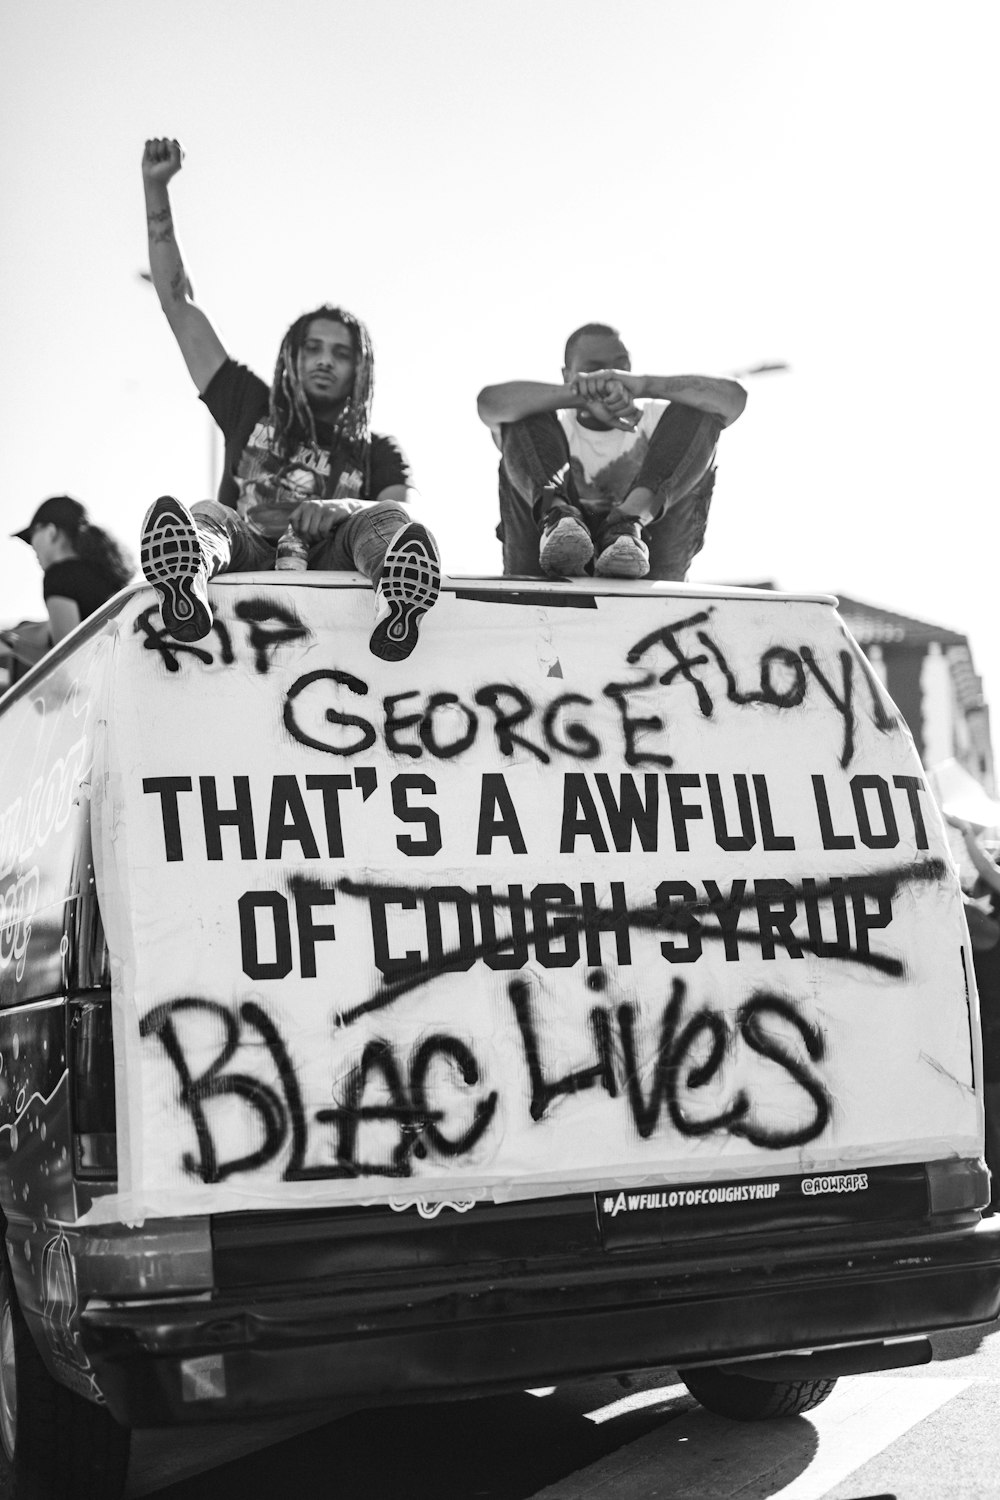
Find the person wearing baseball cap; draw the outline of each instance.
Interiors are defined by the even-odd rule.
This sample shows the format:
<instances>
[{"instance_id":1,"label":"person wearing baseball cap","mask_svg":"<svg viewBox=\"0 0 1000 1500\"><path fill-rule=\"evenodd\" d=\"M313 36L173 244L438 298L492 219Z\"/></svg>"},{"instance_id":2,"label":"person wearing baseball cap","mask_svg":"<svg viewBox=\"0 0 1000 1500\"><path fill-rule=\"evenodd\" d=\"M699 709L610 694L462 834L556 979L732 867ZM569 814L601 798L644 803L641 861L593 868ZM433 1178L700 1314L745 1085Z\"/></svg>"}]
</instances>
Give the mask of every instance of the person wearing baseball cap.
<instances>
[{"instance_id":1,"label":"person wearing baseball cap","mask_svg":"<svg viewBox=\"0 0 1000 1500\"><path fill-rule=\"evenodd\" d=\"M43 592L48 614L48 622L25 622L2 636L20 663L33 664L131 579L136 569L130 556L110 534L92 523L84 504L68 495L59 495L46 498L36 509L28 525L12 534L32 547L43 571Z\"/></svg>"}]
</instances>

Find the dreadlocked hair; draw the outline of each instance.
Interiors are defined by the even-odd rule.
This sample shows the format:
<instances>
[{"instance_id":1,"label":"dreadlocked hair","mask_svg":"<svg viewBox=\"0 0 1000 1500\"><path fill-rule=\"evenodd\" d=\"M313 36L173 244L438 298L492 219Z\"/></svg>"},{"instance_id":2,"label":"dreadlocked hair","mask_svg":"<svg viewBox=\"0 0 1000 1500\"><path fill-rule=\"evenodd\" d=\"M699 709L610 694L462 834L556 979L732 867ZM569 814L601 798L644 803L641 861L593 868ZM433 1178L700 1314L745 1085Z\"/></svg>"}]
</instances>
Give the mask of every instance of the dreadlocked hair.
<instances>
[{"instance_id":1,"label":"dreadlocked hair","mask_svg":"<svg viewBox=\"0 0 1000 1500\"><path fill-rule=\"evenodd\" d=\"M368 330L362 321L342 308L325 305L301 315L289 328L279 350L270 394L269 413L275 450L282 459L289 460L299 443L305 442L319 449L314 416L302 385L301 354L310 324L317 319L339 322L349 330L354 345L355 369L352 390L335 424L330 449L332 455L342 444L346 457L361 471L367 490L370 449L370 418L373 390L373 351Z\"/></svg>"},{"instance_id":2,"label":"dreadlocked hair","mask_svg":"<svg viewBox=\"0 0 1000 1500\"><path fill-rule=\"evenodd\" d=\"M90 522L88 518L83 518L74 526L57 528L63 531L80 559L90 564L110 581L116 589L124 587L136 573L136 565L130 554L110 533Z\"/></svg>"}]
</instances>

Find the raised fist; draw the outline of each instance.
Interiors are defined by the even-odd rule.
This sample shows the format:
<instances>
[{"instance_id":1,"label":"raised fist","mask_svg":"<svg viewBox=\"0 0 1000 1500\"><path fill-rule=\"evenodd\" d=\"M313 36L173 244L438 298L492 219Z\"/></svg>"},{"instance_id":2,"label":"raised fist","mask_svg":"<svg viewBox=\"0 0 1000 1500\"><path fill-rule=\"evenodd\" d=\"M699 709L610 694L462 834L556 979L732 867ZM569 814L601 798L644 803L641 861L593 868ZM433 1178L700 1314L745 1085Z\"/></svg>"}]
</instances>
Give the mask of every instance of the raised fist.
<instances>
[{"instance_id":1,"label":"raised fist","mask_svg":"<svg viewBox=\"0 0 1000 1500\"><path fill-rule=\"evenodd\" d=\"M142 160L142 171L144 179L165 184L181 169L183 154L180 144L177 140L165 138L154 138L146 141Z\"/></svg>"}]
</instances>

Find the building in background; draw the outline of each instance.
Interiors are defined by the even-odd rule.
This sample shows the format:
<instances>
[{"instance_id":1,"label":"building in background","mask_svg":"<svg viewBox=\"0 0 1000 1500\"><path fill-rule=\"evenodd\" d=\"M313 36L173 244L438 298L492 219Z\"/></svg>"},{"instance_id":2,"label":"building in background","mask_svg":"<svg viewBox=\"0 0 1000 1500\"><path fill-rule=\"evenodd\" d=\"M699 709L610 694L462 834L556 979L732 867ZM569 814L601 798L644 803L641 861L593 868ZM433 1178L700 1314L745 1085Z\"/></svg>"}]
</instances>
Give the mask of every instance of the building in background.
<instances>
[{"instance_id":1,"label":"building in background","mask_svg":"<svg viewBox=\"0 0 1000 1500\"><path fill-rule=\"evenodd\" d=\"M954 759L992 796L997 793L988 709L980 678L975 671L968 639L962 633L840 594L840 614L905 719L926 769Z\"/></svg>"},{"instance_id":2,"label":"building in background","mask_svg":"<svg viewBox=\"0 0 1000 1500\"><path fill-rule=\"evenodd\" d=\"M968 637L954 630L837 593L838 611L907 723L924 766L929 772L954 761L983 788L989 799L997 796L989 711L980 677L974 668ZM737 586L773 589L781 587L773 581L755 581Z\"/></svg>"}]
</instances>

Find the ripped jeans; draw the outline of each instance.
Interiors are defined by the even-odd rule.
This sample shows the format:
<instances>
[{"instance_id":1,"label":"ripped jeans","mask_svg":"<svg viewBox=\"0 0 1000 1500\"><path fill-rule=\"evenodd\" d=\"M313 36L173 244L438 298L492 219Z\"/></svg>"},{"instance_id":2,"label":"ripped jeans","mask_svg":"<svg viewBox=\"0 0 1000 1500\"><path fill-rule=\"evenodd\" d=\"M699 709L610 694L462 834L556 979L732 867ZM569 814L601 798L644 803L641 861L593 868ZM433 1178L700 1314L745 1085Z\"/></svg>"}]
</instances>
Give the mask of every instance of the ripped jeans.
<instances>
[{"instance_id":1,"label":"ripped jeans","mask_svg":"<svg viewBox=\"0 0 1000 1500\"><path fill-rule=\"evenodd\" d=\"M715 476L714 459L721 427L720 419L675 401L659 418L634 486L650 489L661 503L657 517L643 527L642 536L649 550L649 579L683 581L695 555L703 545ZM503 547L504 575L543 577L538 555L541 531L549 505L558 500L579 501L569 466L570 456L565 434L555 413L541 413L501 426L502 457L499 474L500 523L496 530ZM562 482L557 479L561 470L567 471Z\"/></svg>"},{"instance_id":2,"label":"ripped jeans","mask_svg":"<svg viewBox=\"0 0 1000 1500\"><path fill-rule=\"evenodd\" d=\"M388 542L412 517L403 505L387 501L368 505L354 512L309 546L307 567L311 570L358 571L374 582L378 581ZM250 528L236 510L212 500L195 503L192 510L210 576L224 572L239 572L274 569L277 542L261 536Z\"/></svg>"}]
</instances>

